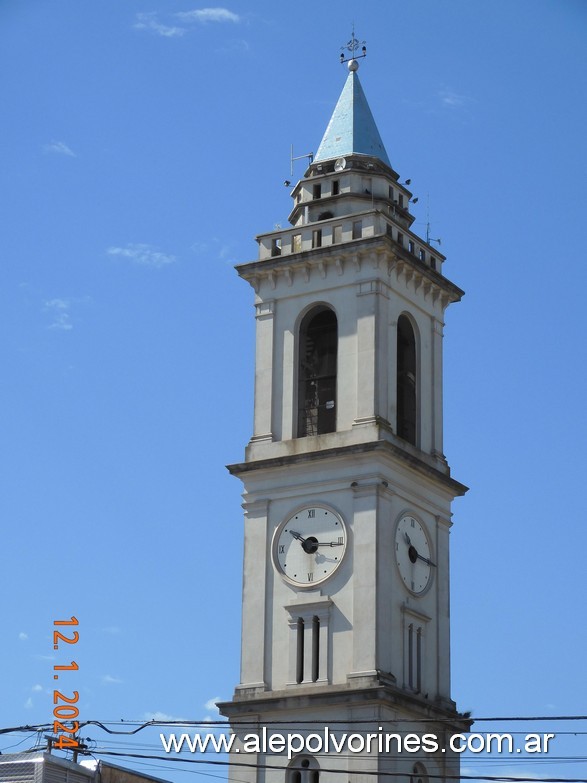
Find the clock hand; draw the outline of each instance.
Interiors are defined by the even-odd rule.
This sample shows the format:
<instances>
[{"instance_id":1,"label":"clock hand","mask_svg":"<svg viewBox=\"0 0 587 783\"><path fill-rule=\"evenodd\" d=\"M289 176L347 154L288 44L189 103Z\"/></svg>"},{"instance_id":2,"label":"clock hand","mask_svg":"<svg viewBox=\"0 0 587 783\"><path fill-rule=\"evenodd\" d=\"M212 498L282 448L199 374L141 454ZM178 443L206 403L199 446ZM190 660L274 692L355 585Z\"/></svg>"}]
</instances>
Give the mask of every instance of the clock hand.
<instances>
[{"instance_id":1,"label":"clock hand","mask_svg":"<svg viewBox=\"0 0 587 783\"><path fill-rule=\"evenodd\" d=\"M297 531L289 530L290 534L297 540L299 541L301 545L303 550L308 554L314 554L317 550L319 545L316 539L312 536L305 538Z\"/></svg>"},{"instance_id":2,"label":"clock hand","mask_svg":"<svg viewBox=\"0 0 587 783\"><path fill-rule=\"evenodd\" d=\"M317 542L317 546L325 546L330 547L343 546L343 542Z\"/></svg>"},{"instance_id":3,"label":"clock hand","mask_svg":"<svg viewBox=\"0 0 587 783\"><path fill-rule=\"evenodd\" d=\"M300 533L292 530L289 530L290 534L297 540L303 543L306 539L302 537Z\"/></svg>"},{"instance_id":4,"label":"clock hand","mask_svg":"<svg viewBox=\"0 0 587 783\"><path fill-rule=\"evenodd\" d=\"M404 534L409 548L408 552L410 561L414 564L418 558L419 559L431 566L436 566L430 559L423 556L418 552L416 548L411 542L409 535L405 531Z\"/></svg>"}]
</instances>

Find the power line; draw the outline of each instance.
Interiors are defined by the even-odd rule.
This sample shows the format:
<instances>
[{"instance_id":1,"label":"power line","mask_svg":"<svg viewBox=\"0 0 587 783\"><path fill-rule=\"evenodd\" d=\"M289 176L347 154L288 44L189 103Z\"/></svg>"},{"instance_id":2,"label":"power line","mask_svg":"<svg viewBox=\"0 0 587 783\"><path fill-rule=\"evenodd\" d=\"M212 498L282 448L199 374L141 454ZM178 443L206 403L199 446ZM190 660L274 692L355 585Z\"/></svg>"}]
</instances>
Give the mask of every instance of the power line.
<instances>
[{"instance_id":1,"label":"power line","mask_svg":"<svg viewBox=\"0 0 587 783\"><path fill-rule=\"evenodd\" d=\"M277 720L263 721L236 721L232 724L228 721L221 720L213 721L161 721L157 720L143 721L122 721L126 724L137 725L135 729L128 731L119 731L107 728L108 725L120 725L120 721L97 721L91 720L80 723L80 728L89 725L97 725L110 734L135 734L147 727L165 726L184 727L196 726L201 727L228 727L232 726L241 728L264 725L279 726L324 725L351 725L396 724L407 723L411 725L416 724L444 723L452 725L456 722L469 721L476 723L485 722L547 722L551 721L562 722L587 721L587 715L555 716L516 716L476 717L465 715L459 715L449 718L398 718L364 719L300 720L281 721Z\"/></svg>"},{"instance_id":2,"label":"power line","mask_svg":"<svg viewBox=\"0 0 587 783\"><path fill-rule=\"evenodd\" d=\"M520 716L471 717L464 715L458 715L453 718L390 718L314 720L262 721L236 721L232 724L224 720L211 721L205 720L192 721L186 720L151 720L147 721L131 720L109 721L88 720L79 723L80 729L89 726L96 726L112 735L134 735L148 727L201 727L224 728L236 727L241 728L265 726L296 727L308 725L340 725L349 726L387 724L394 726L398 724L451 724L469 720L473 723L492 722L570 722L587 721L587 715ZM30 732L51 731L53 724L46 724L25 725L14 727L0 728L0 735L17 732ZM112 729L107 726L135 726L135 728L126 730Z\"/></svg>"},{"instance_id":3,"label":"power line","mask_svg":"<svg viewBox=\"0 0 587 783\"><path fill-rule=\"evenodd\" d=\"M286 768L292 769L296 767L286 767L282 765L262 764L250 762L235 762L216 760L190 759L172 759L158 756L113 752L105 752L100 755L134 758L167 761L173 761L177 763L206 764L220 766L238 768L270 769L282 771ZM442 780L481 780L502 783L536 783L536 778L521 776L492 776L459 774L461 775L437 775L427 772L427 778ZM352 769L353 774L394 777L405 777L405 772L385 772L378 770ZM556 778L540 778L540 783L587 783L587 778ZM347 771L341 769L321 767L321 772L335 773L348 775Z\"/></svg>"}]
</instances>

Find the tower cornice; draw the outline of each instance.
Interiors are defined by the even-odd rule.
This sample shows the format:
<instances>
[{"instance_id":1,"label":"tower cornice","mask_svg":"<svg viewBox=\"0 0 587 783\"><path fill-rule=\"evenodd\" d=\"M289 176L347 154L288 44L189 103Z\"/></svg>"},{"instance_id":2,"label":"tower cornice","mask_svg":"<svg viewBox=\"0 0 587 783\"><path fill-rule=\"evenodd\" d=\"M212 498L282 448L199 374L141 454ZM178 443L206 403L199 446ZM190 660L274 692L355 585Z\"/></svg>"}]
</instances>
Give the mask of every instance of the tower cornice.
<instances>
[{"instance_id":1,"label":"tower cornice","mask_svg":"<svg viewBox=\"0 0 587 783\"><path fill-rule=\"evenodd\" d=\"M423 695L411 694L393 684L393 677L383 672L377 672L370 676L355 680L351 678L345 686L335 685L300 687L294 692L289 690L261 692L257 689L236 689L234 701L217 703L220 713L234 720L236 727L238 720L254 719L255 715L263 714L265 722L270 723L272 714L278 721L280 715L288 715L288 724L294 724L297 710L303 714L310 706L315 709L322 707L335 712L343 706L357 708L376 705L387 710L401 710L404 722L407 711L414 721L425 720L428 724L436 722L448 730L455 732L468 731L472 722L468 715L458 712L453 702L442 700L434 701ZM373 723L385 718L379 715L373 717Z\"/></svg>"},{"instance_id":2,"label":"tower cornice","mask_svg":"<svg viewBox=\"0 0 587 783\"><path fill-rule=\"evenodd\" d=\"M284 452L277 455L228 465L227 468L231 474L241 478L252 472L290 467L297 465L330 460L340 458L347 459L376 452L392 459L441 486L453 497L465 495L469 488L425 460L389 440L383 439L370 442L355 443L331 447L319 447L315 450L303 451L294 451L297 443L307 445L308 438L286 442L282 441L274 444L266 444L265 448L277 447ZM319 436L322 445L329 435ZM286 448L290 453L285 453Z\"/></svg>"},{"instance_id":3,"label":"tower cornice","mask_svg":"<svg viewBox=\"0 0 587 783\"><path fill-rule=\"evenodd\" d=\"M273 290L281 280L290 287L296 277L308 282L312 273L319 273L324 279L329 272L340 277L349 269L356 273L366 265L385 270L386 277L398 279L403 275L416 289L423 285L425 294L440 299L444 309L449 303L460 301L465 292L385 234L381 233L371 237L355 240L339 245L333 245L249 262L236 266L237 273L258 292L262 281L268 282ZM374 214L366 211L365 216Z\"/></svg>"}]
</instances>

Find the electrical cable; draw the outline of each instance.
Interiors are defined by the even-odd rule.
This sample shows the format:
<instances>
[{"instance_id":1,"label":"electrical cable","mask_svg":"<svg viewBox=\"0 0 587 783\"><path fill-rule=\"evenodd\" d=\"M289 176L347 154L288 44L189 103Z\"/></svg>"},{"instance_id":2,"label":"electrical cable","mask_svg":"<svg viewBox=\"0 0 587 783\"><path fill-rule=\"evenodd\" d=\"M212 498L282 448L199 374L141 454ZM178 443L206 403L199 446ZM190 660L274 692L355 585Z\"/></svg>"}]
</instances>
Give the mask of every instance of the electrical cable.
<instances>
[{"instance_id":1,"label":"electrical cable","mask_svg":"<svg viewBox=\"0 0 587 783\"><path fill-rule=\"evenodd\" d=\"M479 780L502 783L535 783L536 778L523 776L492 776L459 774L461 775L437 775L427 772L427 777L431 779L444 780ZM185 759L175 759L173 760L180 763L207 764L218 766L231 766L235 768L245 768L282 770L296 768L291 766L287 767L281 765L261 764L249 762L234 762L217 760ZM352 769L353 774L357 774L384 777L405 777L405 772L386 772L379 770ZM167 761L168 762L173 759L157 756L147 756L140 754L129 754L114 752L105 752L100 755ZM587 778L540 778L540 783L587 783ZM333 768L320 767L321 772L335 773L348 775L347 771Z\"/></svg>"}]
</instances>

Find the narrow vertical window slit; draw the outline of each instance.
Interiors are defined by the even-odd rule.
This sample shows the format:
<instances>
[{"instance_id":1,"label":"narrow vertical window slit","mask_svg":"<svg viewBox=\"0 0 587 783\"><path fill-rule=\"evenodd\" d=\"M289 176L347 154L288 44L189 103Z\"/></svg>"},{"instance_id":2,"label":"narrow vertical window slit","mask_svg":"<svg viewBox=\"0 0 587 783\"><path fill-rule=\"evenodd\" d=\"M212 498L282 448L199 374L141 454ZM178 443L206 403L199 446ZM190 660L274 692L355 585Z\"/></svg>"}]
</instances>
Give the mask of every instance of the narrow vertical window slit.
<instances>
[{"instance_id":1,"label":"narrow vertical window slit","mask_svg":"<svg viewBox=\"0 0 587 783\"><path fill-rule=\"evenodd\" d=\"M408 628L408 684L410 688L413 688L414 681L413 670L413 626L411 623Z\"/></svg>"},{"instance_id":2,"label":"narrow vertical window slit","mask_svg":"<svg viewBox=\"0 0 587 783\"><path fill-rule=\"evenodd\" d=\"M319 671L320 637L320 619L315 615L312 620L312 681L315 682L319 679L320 672Z\"/></svg>"},{"instance_id":3,"label":"narrow vertical window slit","mask_svg":"<svg viewBox=\"0 0 587 783\"><path fill-rule=\"evenodd\" d=\"M304 678L304 621L302 617L297 620L297 646L296 669L296 682L299 683L303 682Z\"/></svg>"},{"instance_id":4,"label":"narrow vertical window slit","mask_svg":"<svg viewBox=\"0 0 587 783\"><path fill-rule=\"evenodd\" d=\"M422 628L418 628L417 632L416 641L416 689L419 693L421 691L422 659Z\"/></svg>"}]
</instances>

